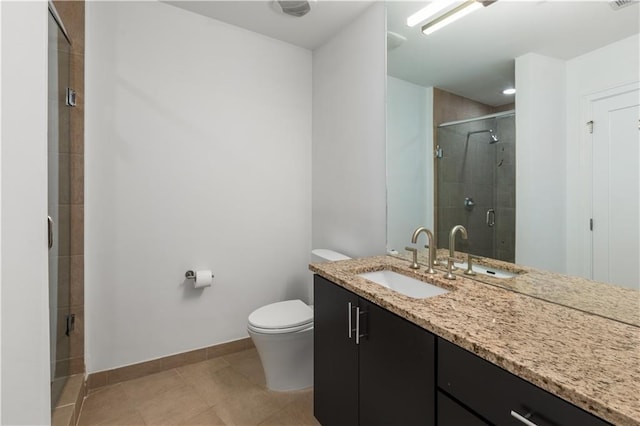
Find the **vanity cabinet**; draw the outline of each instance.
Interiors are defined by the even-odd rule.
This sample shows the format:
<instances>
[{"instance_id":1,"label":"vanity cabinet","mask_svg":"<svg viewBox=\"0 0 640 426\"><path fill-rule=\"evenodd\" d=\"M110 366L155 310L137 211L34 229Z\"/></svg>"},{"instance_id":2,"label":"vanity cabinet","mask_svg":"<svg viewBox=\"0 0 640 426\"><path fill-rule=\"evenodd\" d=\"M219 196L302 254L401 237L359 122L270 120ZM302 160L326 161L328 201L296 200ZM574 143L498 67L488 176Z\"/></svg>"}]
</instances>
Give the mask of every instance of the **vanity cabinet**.
<instances>
[{"instance_id":1,"label":"vanity cabinet","mask_svg":"<svg viewBox=\"0 0 640 426\"><path fill-rule=\"evenodd\" d=\"M471 415L471 410L491 424L504 425L583 425L608 425L604 421L548 392L449 342L438 337L437 349L438 367L438 383L439 391L438 408L440 409L440 395L445 391L451 398L443 403L448 406L449 412L465 413ZM462 423L454 422L440 423L439 424L457 425ZM450 404L459 404L455 408ZM463 424L476 424L470 422Z\"/></svg>"},{"instance_id":2,"label":"vanity cabinet","mask_svg":"<svg viewBox=\"0 0 640 426\"><path fill-rule=\"evenodd\" d=\"M317 275L314 278L314 415L323 426L341 425L435 425L435 336L425 330Z\"/></svg>"},{"instance_id":3,"label":"vanity cabinet","mask_svg":"<svg viewBox=\"0 0 640 426\"><path fill-rule=\"evenodd\" d=\"M608 423L460 347L449 342L317 275L314 279L314 415L323 426L346 425L419 425L468 426L481 425L554 426L563 425L600 426Z\"/></svg>"}]
</instances>

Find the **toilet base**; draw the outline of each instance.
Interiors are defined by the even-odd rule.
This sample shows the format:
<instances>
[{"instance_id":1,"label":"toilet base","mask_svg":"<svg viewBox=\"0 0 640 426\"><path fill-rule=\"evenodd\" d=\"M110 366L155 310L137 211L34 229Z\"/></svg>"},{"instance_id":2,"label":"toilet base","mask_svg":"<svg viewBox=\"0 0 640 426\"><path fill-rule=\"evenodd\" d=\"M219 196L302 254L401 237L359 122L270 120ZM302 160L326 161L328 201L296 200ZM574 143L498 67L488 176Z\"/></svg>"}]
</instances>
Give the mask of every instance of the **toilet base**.
<instances>
[{"instance_id":1,"label":"toilet base","mask_svg":"<svg viewBox=\"0 0 640 426\"><path fill-rule=\"evenodd\" d=\"M307 329L292 333L274 334L261 334L249 329L248 331L257 349L265 374L267 388L276 391L290 391L304 389L313 386L313 326Z\"/></svg>"}]
</instances>

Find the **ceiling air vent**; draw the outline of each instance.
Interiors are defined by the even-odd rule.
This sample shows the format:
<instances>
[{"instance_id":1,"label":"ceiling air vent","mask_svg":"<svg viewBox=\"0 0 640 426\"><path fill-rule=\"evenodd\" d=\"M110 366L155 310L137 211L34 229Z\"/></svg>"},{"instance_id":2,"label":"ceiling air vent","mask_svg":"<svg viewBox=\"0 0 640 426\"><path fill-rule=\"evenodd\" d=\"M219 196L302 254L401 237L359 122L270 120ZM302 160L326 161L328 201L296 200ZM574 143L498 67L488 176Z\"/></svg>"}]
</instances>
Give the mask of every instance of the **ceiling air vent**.
<instances>
[{"instance_id":1,"label":"ceiling air vent","mask_svg":"<svg viewBox=\"0 0 640 426\"><path fill-rule=\"evenodd\" d=\"M638 3L638 0L609 0L609 4L614 10L618 10L626 6L628 6L634 3Z\"/></svg>"},{"instance_id":2,"label":"ceiling air vent","mask_svg":"<svg viewBox=\"0 0 640 426\"><path fill-rule=\"evenodd\" d=\"M300 0L278 0L278 2L282 8L282 12L289 15L297 17L301 17L307 14L310 10L310 6L307 0L298 1Z\"/></svg>"}]
</instances>

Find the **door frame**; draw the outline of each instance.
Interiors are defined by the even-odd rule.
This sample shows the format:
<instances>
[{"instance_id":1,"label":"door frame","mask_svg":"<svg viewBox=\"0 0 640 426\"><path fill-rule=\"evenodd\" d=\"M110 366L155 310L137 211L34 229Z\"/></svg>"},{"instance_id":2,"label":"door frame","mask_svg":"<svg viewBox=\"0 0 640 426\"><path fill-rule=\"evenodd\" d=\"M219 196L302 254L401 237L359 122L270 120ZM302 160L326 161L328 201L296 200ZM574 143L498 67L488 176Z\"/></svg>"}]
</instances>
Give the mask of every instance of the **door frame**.
<instances>
[{"instance_id":1,"label":"door frame","mask_svg":"<svg viewBox=\"0 0 640 426\"><path fill-rule=\"evenodd\" d=\"M583 96L581 118L581 125L584 126L581 132L580 146L584 147L581 151L580 161L581 167L582 197L584 201L583 206L586 207L580 210L584 212L579 219L581 223L585 224L582 234L582 256L584 268L583 270L589 274L588 278L593 280L593 233L588 225L593 216L593 135L589 130L588 123L593 120L593 106L594 102L613 97L640 90L640 80L636 82L620 85L590 93Z\"/></svg>"}]
</instances>

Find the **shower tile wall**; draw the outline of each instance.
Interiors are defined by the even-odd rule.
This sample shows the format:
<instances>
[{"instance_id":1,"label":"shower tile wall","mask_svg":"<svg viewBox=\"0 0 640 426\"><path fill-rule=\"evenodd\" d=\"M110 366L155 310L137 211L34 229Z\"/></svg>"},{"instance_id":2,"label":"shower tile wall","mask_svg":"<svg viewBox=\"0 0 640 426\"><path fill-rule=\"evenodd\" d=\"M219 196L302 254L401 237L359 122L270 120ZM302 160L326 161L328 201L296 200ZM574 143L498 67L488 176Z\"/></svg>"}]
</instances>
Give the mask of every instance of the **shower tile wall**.
<instances>
[{"instance_id":1,"label":"shower tile wall","mask_svg":"<svg viewBox=\"0 0 640 426\"><path fill-rule=\"evenodd\" d=\"M443 156L438 162L437 172L438 192L438 247L449 247L448 232L454 225L463 224L468 231L469 239L465 241L458 237L456 241L456 249L474 254L513 262L515 250L515 163L514 117L499 119L489 119L438 128L437 133L437 142L443 150ZM499 143L489 145L490 137L489 133L478 133L467 136L470 132L492 129L499 139ZM495 227L487 226L487 212L490 208L495 210ZM465 206L465 198L471 198L475 204L472 208Z\"/></svg>"},{"instance_id":2,"label":"shower tile wall","mask_svg":"<svg viewBox=\"0 0 640 426\"><path fill-rule=\"evenodd\" d=\"M56 377L61 377L81 373L85 371L84 360L84 31L84 17L85 5L84 1L53 1L71 39L70 72L71 87L77 92L77 106L71 109L70 123L67 129L68 137L60 138L69 142L60 146L60 161L69 167L61 167L68 175L59 177L61 182L67 182L65 186L60 186L62 196L60 210L61 221L59 225L60 243L68 248L69 255L61 259L59 273L59 277L68 281L68 286L59 286L58 303L58 335ZM75 313L75 329L68 338L65 336L66 312Z\"/></svg>"},{"instance_id":3,"label":"shower tile wall","mask_svg":"<svg viewBox=\"0 0 640 426\"><path fill-rule=\"evenodd\" d=\"M448 248L448 233L455 224L466 224L463 205L464 197L462 187L458 184L468 171L462 170L460 165L452 161L442 159L436 162L434 169L436 175L434 180L435 184L434 192L436 203L434 215L436 224L436 233L437 247ZM497 111L492 107L446 91L438 88L434 88L434 108L433 112L434 134L434 145L442 145L438 137L439 125L446 122L462 120L486 115ZM463 156L462 144L455 144L444 150L445 158L451 159L456 155ZM463 242L458 245L459 250L467 250ZM452 168L443 168L443 164L453 164ZM440 177L440 173L446 173L444 180Z\"/></svg>"},{"instance_id":4,"label":"shower tile wall","mask_svg":"<svg viewBox=\"0 0 640 426\"><path fill-rule=\"evenodd\" d=\"M514 109L514 103L494 107L477 102L434 87L434 144L448 145L444 150L444 158L436 162L436 185L435 189L436 209L435 210L437 247L448 247L448 233L455 224L462 224L468 227L472 253L511 261L515 261L515 121L512 117L494 122L494 130L500 139L497 145L488 145L488 135L481 134L472 136L471 142L478 142L475 138L481 138L483 146L471 143L465 149L466 135L467 131L483 129L482 124L474 123L465 124L466 128L457 130L449 129L438 140L438 133L445 128L437 128L441 123L468 119ZM496 212L496 227L487 229L486 223L486 208L494 208ZM477 204L473 214L464 208L464 199L470 195ZM455 144L442 143L444 136L452 136L459 143ZM468 249L465 242L458 237L456 247L463 251ZM481 152L477 149L489 147L496 152L490 160L492 151L485 150ZM499 157L505 160L501 166L495 161ZM487 164L484 168L479 164ZM469 162L479 163L474 165Z\"/></svg>"},{"instance_id":5,"label":"shower tile wall","mask_svg":"<svg viewBox=\"0 0 640 426\"><path fill-rule=\"evenodd\" d=\"M456 242L456 248L462 251L469 251L473 254L492 257L494 248L493 229L487 226L485 212L493 207L493 186L495 169L493 163L495 146L488 143L489 135L485 133L472 135L467 143L467 133L490 128L489 120L482 121L467 123L438 129L437 136L438 143L443 150L443 157L438 162L438 203L439 209L438 232L439 238L438 247L449 247L448 232L454 225L461 224L468 230L469 238L466 242L458 238ZM475 206L471 208L466 208L464 202L467 197L473 199Z\"/></svg>"},{"instance_id":6,"label":"shower tile wall","mask_svg":"<svg viewBox=\"0 0 640 426\"><path fill-rule=\"evenodd\" d=\"M515 210L516 206L515 173L515 151L516 147L515 134L515 116L496 119L496 126L500 141L497 145L496 162L501 165L495 169L495 203L496 207L495 242L495 258L509 262L515 262Z\"/></svg>"}]
</instances>

